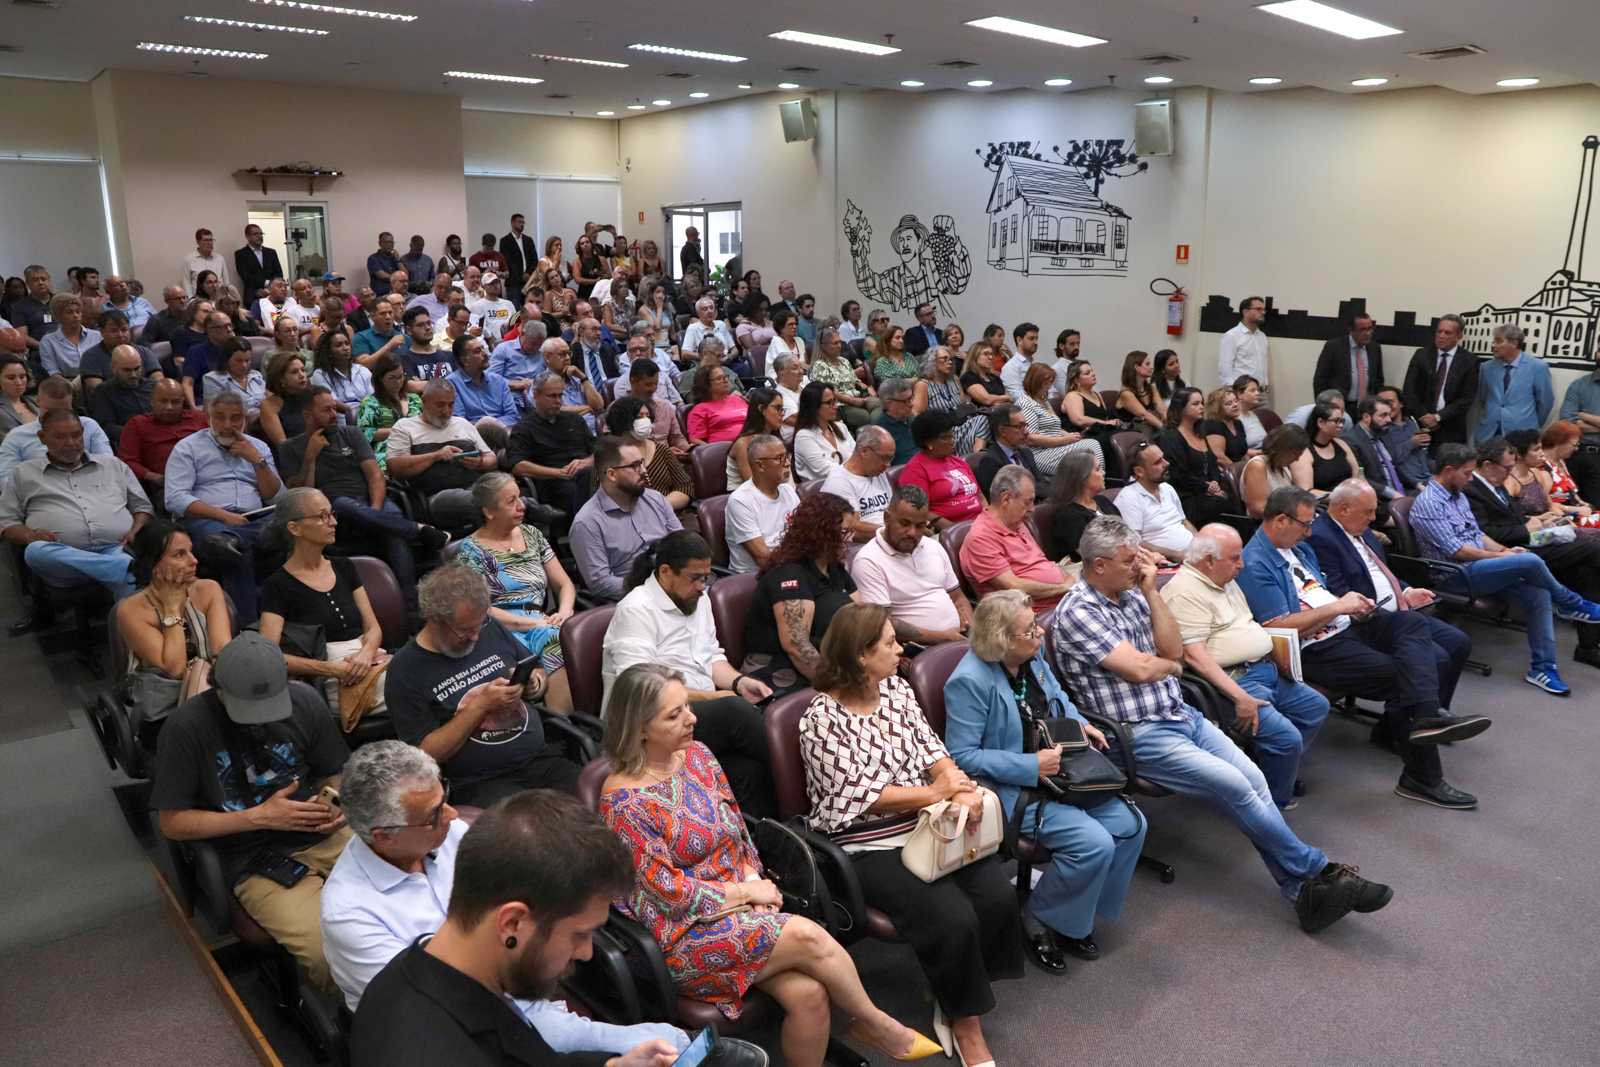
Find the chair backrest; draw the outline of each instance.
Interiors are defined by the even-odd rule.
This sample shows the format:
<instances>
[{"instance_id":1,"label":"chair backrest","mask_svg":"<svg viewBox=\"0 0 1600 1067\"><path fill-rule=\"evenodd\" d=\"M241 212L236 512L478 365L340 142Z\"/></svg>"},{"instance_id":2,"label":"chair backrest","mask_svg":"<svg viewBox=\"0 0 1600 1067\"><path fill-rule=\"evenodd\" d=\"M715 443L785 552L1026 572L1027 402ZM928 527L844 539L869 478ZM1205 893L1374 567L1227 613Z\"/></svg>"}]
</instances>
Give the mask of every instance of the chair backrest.
<instances>
[{"instance_id":1,"label":"chair backrest","mask_svg":"<svg viewBox=\"0 0 1600 1067\"><path fill-rule=\"evenodd\" d=\"M1410 511L1416 499L1411 496L1401 496L1389 501L1390 513L1394 520L1396 548L1401 555L1412 556L1420 556L1420 547L1410 520Z\"/></svg>"},{"instance_id":2,"label":"chair backrest","mask_svg":"<svg viewBox=\"0 0 1600 1067\"><path fill-rule=\"evenodd\" d=\"M575 793L576 797L586 806L597 813L604 781L612 773L613 767L610 758L602 755L586 764L580 771Z\"/></svg>"},{"instance_id":3,"label":"chair backrest","mask_svg":"<svg viewBox=\"0 0 1600 1067\"><path fill-rule=\"evenodd\" d=\"M601 392L606 406L609 407L615 402L615 391L619 378L606 378L601 385Z\"/></svg>"},{"instance_id":4,"label":"chair backrest","mask_svg":"<svg viewBox=\"0 0 1600 1067\"><path fill-rule=\"evenodd\" d=\"M1123 487L1109 487L1098 495L1108 502L1114 503L1117 495Z\"/></svg>"},{"instance_id":5,"label":"chair backrest","mask_svg":"<svg viewBox=\"0 0 1600 1067\"><path fill-rule=\"evenodd\" d=\"M724 567L729 564L729 551L726 539L726 509L732 494L724 494L699 501L698 516L701 535L712 548L712 565Z\"/></svg>"},{"instance_id":6,"label":"chair backrest","mask_svg":"<svg viewBox=\"0 0 1600 1067\"><path fill-rule=\"evenodd\" d=\"M574 493L573 510L573 517L595 493L597 482L597 474L594 465L590 464L577 472L573 478Z\"/></svg>"},{"instance_id":7,"label":"chair backrest","mask_svg":"<svg viewBox=\"0 0 1600 1067\"><path fill-rule=\"evenodd\" d=\"M600 715L603 696L603 683L601 669L605 635L617 605L603 605L574 614L561 626L560 637L574 709L596 715Z\"/></svg>"},{"instance_id":8,"label":"chair backrest","mask_svg":"<svg viewBox=\"0 0 1600 1067\"><path fill-rule=\"evenodd\" d=\"M719 578L713 583L707 593L719 642L731 665L738 668L744 660L746 624L751 604L760 576L760 572L747 572Z\"/></svg>"},{"instance_id":9,"label":"chair backrest","mask_svg":"<svg viewBox=\"0 0 1600 1067\"><path fill-rule=\"evenodd\" d=\"M959 557L961 547L972 526L972 519L951 525L939 534L939 542L946 552L960 583L963 593L973 600L978 599L975 587L962 570Z\"/></svg>"},{"instance_id":10,"label":"chair backrest","mask_svg":"<svg viewBox=\"0 0 1600 1067\"><path fill-rule=\"evenodd\" d=\"M1233 494L1238 501L1243 501L1243 470L1250 460L1246 459L1230 464L1223 468L1229 483L1231 484Z\"/></svg>"},{"instance_id":11,"label":"chair backrest","mask_svg":"<svg viewBox=\"0 0 1600 1067\"><path fill-rule=\"evenodd\" d=\"M1114 413L1116 409L1120 395L1120 388L1097 390L1102 400L1102 405L1107 412Z\"/></svg>"},{"instance_id":12,"label":"chair backrest","mask_svg":"<svg viewBox=\"0 0 1600 1067\"><path fill-rule=\"evenodd\" d=\"M805 768L800 749L799 724L816 693L815 689L805 688L775 701L767 707L763 717L768 740L770 760L780 817L785 820L810 813L810 806L806 790Z\"/></svg>"},{"instance_id":13,"label":"chair backrest","mask_svg":"<svg viewBox=\"0 0 1600 1067\"><path fill-rule=\"evenodd\" d=\"M166 358L171 355L171 346L170 342L157 342L148 346L153 354L158 360Z\"/></svg>"},{"instance_id":14,"label":"chair backrest","mask_svg":"<svg viewBox=\"0 0 1600 1067\"><path fill-rule=\"evenodd\" d=\"M1143 441L1153 441L1152 435L1143 431L1135 430L1133 431L1121 431L1111 436L1111 446L1122 460L1131 479L1134 464L1133 449Z\"/></svg>"},{"instance_id":15,"label":"chair backrest","mask_svg":"<svg viewBox=\"0 0 1600 1067\"><path fill-rule=\"evenodd\" d=\"M728 493L726 469L727 458L733 442L725 441L692 447L689 453L695 499L703 500Z\"/></svg>"},{"instance_id":16,"label":"chair backrest","mask_svg":"<svg viewBox=\"0 0 1600 1067\"><path fill-rule=\"evenodd\" d=\"M371 556L354 556L349 558L355 566L375 616L382 630L384 647L395 651L404 646L410 638L404 599L393 572L385 561Z\"/></svg>"},{"instance_id":17,"label":"chair backrest","mask_svg":"<svg viewBox=\"0 0 1600 1067\"><path fill-rule=\"evenodd\" d=\"M253 364L258 370L266 353L272 350L276 344L274 338L270 336L258 336L246 338L251 348L253 357Z\"/></svg>"},{"instance_id":18,"label":"chair backrest","mask_svg":"<svg viewBox=\"0 0 1600 1067\"><path fill-rule=\"evenodd\" d=\"M825 479L817 478L796 483L797 496L800 502L804 503L809 498L821 492Z\"/></svg>"},{"instance_id":19,"label":"chair backrest","mask_svg":"<svg viewBox=\"0 0 1600 1067\"><path fill-rule=\"evenodd\" d=\"M1056 508L1052 503L1044 502L1036 504L1034 511L1029 517L1029 524L1036 541L1047 558L1058 559L1062 553L1055 551L1053 521Z\"/></svg>"},{"instance_id":20,"label":"chair backrest","mask_svg":"<svg viewBox=\"0 0 1600 1067\"><path fill-rule=\"evenodd\" d=\"M969 649L969 642L964 639L933 646L911 660L909 684L931 728L942 738L946 728L945 688L949 678Z\"/></svg>"},{"instance_id":21,"label":"chair backrest","mask_svg":"<svg viewBox=\"0 0 1600 1067\"><path fill-rule=\"evenodd\" d=\"M687 420L687 416L694 403L690 402L677 405L675 409L680 428L687 440L689 434Z\"/></svg>"},{"instance_id":22,"label":"chair backrest","mask_svg":"<svg viewBox=\"0 0 1600 1067\"><path fill-rule=\"evenodd\" d=\"M447 488L433 494L427 499L427 509L430 524L445 530L457 537L464 537L481 525L482 518L477 508L473 505L470 491L463 488Z\"/></svg>"},{"instance_id":23,"label":"chair backrest","mask_svg":"<svg viewBox=\"0 0 1600 1067\"><path fill-rule=\"evenodd\" d=\"M886 471L886 476L892 489L898 488L901 476L907 464L900 464L891 467Z\"/></svg>"},{"instance_id":24,"label":"chair backrest","mask_svg":"<svg viewBox=\"0 0 1600 1067\"><path fill-rule=\"evenodd\" d=\"M1264 430L1269 432L1282 425L1282 419L1272 409L1265 407L1259 407L1253 410Z\"/></svg>"}]
</instances>

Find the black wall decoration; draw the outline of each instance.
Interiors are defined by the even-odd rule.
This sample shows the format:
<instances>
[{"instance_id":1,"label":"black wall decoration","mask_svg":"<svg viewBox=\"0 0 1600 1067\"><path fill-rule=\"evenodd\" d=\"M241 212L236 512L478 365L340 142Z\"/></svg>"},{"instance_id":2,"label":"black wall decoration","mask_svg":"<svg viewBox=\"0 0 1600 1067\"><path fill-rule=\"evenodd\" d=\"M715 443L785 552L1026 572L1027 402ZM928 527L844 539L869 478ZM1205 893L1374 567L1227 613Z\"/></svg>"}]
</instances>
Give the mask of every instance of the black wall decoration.
<instances>
[{"instance_id":1,"label":"black wall decoration","mask_svg":"<svg viewBox=\"0 0 1600 1067\"><path fill-rule=\"evenodd\" d=\"M870 261L872 228L864 213L848 199L843 225L850 251L856 284L863 297L883 303L892 311L911 310L925 302L936 305L946 318L954 313L946 297L963 293L971 277L971 260L963 240L954 231L954 219L948 215L934 215L931 230L914 215L903 215L890 235L890 245L899 262L885 270L874 271Z\"/></svg>"},{"instance_id":2,"label":"black wall decoration","mask_svg":"<svg viewBox=\"0 0 1600 1067\"><path fill-rule=\"evenodd\" d=\"M989 216L986 259L992 268L1019 272L1025 275L1126 277L1131 217L1124 210L1101 199L1098 192L1109 177L1121 178L1144 172L1149 166L1125 148L1123 139L1070 141L1066 152L1052 145L1056 160L1050 161L1028 141L991 143L976 152L995 176L985 210Z\"/></svg>"}]
</instances>

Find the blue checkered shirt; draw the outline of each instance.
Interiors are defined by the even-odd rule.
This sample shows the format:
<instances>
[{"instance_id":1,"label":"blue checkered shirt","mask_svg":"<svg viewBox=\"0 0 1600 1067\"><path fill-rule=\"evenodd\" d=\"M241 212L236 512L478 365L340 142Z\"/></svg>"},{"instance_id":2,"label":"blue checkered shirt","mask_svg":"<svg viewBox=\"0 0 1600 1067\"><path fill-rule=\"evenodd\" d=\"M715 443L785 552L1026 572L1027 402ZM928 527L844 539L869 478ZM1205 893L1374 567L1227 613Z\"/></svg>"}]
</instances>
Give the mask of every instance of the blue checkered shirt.
<instances>
[{"instance_id":1,"label":"blue checkered shirt","mask_svg":"<svg viewBox=\"0 0 1600 1067\"><path fill-rule=\"evenodd\" d=\"M1430 480L1417 496L1411 508L1410 521L1423 555L1428 558L1449 561L1463 547L1484 548L1484 538L1464 493L1451 494L1436 480Z\"/></svg>"},{"instance_id":2,"label":"blue checkered shirt","mask_svg":"<svg viewBox=\"0 0 1600 1067\"><path fill-rule=\"evenodd\" d=\"M1124 641L1145 654L1157 655L1149 605L1138 589L1124 591L1115 603L1080 578L1060 602L1050 623L1055 669L1066 679L1077 703L1119 722L1182 721L1188 718L1178 681L1172 676L1155 683L1131 683L1101 664L1103 660Z\"/></svg>"}]
</instances>

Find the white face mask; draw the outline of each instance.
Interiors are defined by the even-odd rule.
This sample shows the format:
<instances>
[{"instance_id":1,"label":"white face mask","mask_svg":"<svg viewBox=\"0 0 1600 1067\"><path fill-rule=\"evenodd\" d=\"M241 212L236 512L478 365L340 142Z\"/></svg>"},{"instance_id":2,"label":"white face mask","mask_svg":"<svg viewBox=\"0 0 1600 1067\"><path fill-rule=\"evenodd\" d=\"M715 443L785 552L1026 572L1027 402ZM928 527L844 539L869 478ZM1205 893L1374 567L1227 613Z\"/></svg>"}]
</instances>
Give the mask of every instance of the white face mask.
<instances>
[{"instance_id":1,"label":"white face mask","mask_svg":"<svg viewBox=\"0 0 1600 1067\"><path fill-rule=\"evenodd\" d=\"M653 421L647 418L639 418L633 422L632 427L634 435L638 437L643 438L650 436L653 429Z\"/></svg>"}]
</instances>

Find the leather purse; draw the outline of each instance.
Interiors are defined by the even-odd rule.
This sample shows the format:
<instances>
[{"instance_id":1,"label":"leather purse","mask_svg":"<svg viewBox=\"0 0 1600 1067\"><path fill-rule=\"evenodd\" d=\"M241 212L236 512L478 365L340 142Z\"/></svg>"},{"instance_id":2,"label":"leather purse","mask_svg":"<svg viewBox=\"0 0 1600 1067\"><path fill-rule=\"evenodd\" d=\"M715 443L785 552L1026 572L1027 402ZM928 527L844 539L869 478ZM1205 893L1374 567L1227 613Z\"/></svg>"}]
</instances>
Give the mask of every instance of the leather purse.
<instances>
[{"instance_id":1,"label":"leather purse","mask_svg":"<svg viewBox=\"0 0 1600 1067\"><path fill-rule=\"evenodd\" d=\"M1081 807L1091 806L1120 791L1127 786L1127 777L1104 753L1091 746L1080 720L1070 717L1030 718L1025 721L1034 752L1051 745L1060 749L1060 766L1056 774L1041 777L1041 787L1051 799Z\"/></svg>"},{"instance_id":2,"label":"leather purse","mask_svg":"<svg viewBox=\"0 0 1600 1067\"><path fill-rule=\"evenodd\" d=\"M965 805L952 801L940 801L921 809L916 826L901 851L904 866L923 881L930 883L953 871L998 852L1004 835L1003 817L998 796L988 788L979 788L983 798L982 815L975 833L968 833L969 812Z\"/></svg>"}]
</instances>

